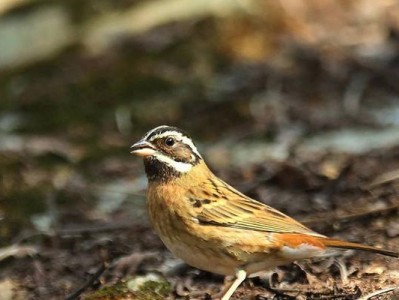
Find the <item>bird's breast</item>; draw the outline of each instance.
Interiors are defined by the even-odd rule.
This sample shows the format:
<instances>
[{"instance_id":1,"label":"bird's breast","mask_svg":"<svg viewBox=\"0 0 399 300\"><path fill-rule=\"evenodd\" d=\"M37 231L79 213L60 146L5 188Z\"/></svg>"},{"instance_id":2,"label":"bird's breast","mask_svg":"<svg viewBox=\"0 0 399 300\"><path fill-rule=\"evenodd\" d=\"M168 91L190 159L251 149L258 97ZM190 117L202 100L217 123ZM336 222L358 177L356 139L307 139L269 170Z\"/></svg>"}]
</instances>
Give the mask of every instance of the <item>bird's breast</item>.
<instances>
[{"instance_id":1,"label":"bird's breast","mask_svg":"<svg viewBox=\"0 0 399 300\"><path fill-rule=\"evenodd\" d=\"M196 217L192 205L184 192L178 188L160 185L150 186L148 190L148 209L151 222L155 230L165 245L175 256L180 258L190 265L200 269L225 275L233 275L238 267L245 267L249 273L255 272L282 264L287 259L278 257L272 237L270 233L257 231L245 230L228 226L217 226L209 224L201 224Z\"/></svg>"},{"instance_id":2,"label":"bird's breast","mask_svg":"<svg viewBox=\"0 0 399 300\"><path fill-rule=\"evenodd\" d=\"M230 255L224 251L223 246L220 242L220 235L215 238L214 233L205 230L191 214L189 209L185 205L184 195L177 189L173 191L169 188L167 192L159 186L151 189L151 185L148 190L147 200L148 209L150 220L155 230L165 245L175 256L180 258L190 265L200 269L225 275L234 275L235 269L240 263L235 257ZM186 205L190 205L188 200Z\"/></svg>"}]
</instances>

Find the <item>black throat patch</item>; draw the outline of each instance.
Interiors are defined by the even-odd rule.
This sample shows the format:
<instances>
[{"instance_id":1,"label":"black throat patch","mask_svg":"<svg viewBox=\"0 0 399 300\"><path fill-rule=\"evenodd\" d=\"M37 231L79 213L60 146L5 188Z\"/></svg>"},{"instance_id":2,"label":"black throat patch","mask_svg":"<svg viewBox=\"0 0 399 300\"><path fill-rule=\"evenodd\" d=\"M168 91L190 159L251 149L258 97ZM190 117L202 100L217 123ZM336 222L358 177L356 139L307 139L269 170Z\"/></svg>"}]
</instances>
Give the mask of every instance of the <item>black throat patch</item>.
<instances>
[{"instance_id":1,"label":"black throat patch","mask_svg":"<svg viewBox=\"0 0 399 300\"><path fill-rule=\"evenodd\" d=\"M172 167L158 160L154 157L151 157L144 159L145 172L149 181L160 181L164 182L180 177L183 173L179 172Z\"/></svg>"}]
</instances>

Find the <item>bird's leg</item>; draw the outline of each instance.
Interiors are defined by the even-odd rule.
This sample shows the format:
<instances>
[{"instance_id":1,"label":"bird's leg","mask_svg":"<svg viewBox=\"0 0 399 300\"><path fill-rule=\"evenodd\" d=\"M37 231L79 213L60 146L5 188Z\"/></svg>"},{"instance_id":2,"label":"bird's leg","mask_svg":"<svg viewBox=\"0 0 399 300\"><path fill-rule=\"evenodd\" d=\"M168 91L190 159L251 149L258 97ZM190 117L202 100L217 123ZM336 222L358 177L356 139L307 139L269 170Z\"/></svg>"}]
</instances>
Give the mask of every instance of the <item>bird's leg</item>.
<instances>
[{"instance_id":1,"label":"bird's leg","mask_svg":"<svg viewBox=\"0 0 399 300\"><path fill-rule=\"evenodd\" d=\"M232 283L225 287L224 292L223 290L223 295L221 298L221 300L229 300L232 295L238 287L245 279L247 276L246 270L238 269L235 275L235 279Z\"/></svg>"}]
</instances>

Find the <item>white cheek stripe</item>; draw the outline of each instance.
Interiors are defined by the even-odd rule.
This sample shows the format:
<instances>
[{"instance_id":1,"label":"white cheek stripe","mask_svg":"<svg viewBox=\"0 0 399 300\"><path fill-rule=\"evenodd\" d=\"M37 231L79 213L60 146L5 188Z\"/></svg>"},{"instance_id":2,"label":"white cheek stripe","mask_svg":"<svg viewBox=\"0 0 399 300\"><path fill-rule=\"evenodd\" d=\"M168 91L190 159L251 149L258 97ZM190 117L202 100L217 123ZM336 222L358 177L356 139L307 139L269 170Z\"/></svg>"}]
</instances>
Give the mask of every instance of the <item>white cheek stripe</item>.
<instances>
[{"instance_id":1,"label":"white cheek stripe","mask_svg":"<svg viewBox=\"0 0 399 300\"><path fill-rule=\"evenodd\" d=\"M162 162L163 162L177 171L181 173L185 173L189 172L192 168L193 167L192 164L188 163L178 162L169 157L159 153L155 153L154 156L156 159Z\"/></svg>"}]
</instances>

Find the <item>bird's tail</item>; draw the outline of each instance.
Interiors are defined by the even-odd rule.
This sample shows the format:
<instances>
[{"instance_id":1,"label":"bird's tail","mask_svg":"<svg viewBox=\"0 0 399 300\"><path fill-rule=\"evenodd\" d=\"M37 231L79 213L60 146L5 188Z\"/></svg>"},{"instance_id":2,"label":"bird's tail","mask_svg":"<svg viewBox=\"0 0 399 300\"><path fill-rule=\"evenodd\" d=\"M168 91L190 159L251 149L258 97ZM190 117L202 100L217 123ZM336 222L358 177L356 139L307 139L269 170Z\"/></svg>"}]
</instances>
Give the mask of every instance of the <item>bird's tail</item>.
<instances>
[{"instance_id":1,"label":"bird's tail","mask_svg":"<svg viewBox=\"0 0 399 300\"><path fill-rule=\"evenodd\" d=\"M365 251L376 253L387 256L395 257L397 258L399 257L399 253L371 246L356 243L343 241L334 239L326 238L320 238L321 241L326 247L344 249L349 249Z\"/></svg>"}]
</instances>

